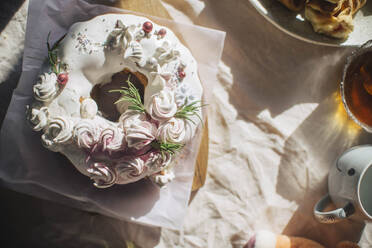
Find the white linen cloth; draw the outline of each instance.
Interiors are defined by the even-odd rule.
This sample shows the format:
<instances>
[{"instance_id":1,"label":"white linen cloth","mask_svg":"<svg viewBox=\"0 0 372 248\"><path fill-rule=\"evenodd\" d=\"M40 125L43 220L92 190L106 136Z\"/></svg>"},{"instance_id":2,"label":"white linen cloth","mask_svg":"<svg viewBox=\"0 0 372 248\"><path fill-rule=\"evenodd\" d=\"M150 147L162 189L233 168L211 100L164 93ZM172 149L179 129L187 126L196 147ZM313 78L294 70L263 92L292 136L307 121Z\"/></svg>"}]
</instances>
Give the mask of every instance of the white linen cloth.
<instances>
[{"instance_id":1,"label":"white linen cloth","mask_svg":"<svg viewBox=\"0 0 372 248\"><path fill-rule=\"evenodd\" d=\"M255 230L263 229L312 238L329 247L338 240L356 238L361 234L361 226L347 222L334 225L321 225L316 223L312 216L313 205L326 191L327 174L335 159L345 149L358 144L371 143L371 135L355 127L345 114L338 95L338 89L345 57L353 49L347 48L332 48L310 44L291 37L274 27L255 11L247 0L216 1L212 0L162 0L173 18L227 31L227 36L219 74L219 82L214 88L209 110L210 150L208 174L206 184L196 195L188 207L188 213L182 231L143 227L100 216L93 216L57 205L43 204L43 214L53 220L41 227L47 234L54 233L69 240L76 238L75 233L79 233L79 237L96 244L109 244L113 247L120 247L126 238L143 247L241 247ZM372 247L372 228L367 224L360 242L361 247ZM103 224L106 230L100 229Z\"/></svg>"}]
</instances>

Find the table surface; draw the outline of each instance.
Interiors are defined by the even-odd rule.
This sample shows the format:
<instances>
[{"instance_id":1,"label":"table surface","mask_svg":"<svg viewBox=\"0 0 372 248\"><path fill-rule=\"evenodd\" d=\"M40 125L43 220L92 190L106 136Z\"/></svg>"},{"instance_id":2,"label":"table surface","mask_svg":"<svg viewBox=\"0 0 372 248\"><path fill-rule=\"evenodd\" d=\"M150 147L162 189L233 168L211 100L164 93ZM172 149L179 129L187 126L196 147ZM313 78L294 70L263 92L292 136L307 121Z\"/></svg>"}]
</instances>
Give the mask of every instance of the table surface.
<instances>
[{"instance_id":1,"label":"table surface","mask_svg":"<svg viewBox=\"0 0 372 248\"><path fill-rule=\"evenodd\" d=\"M327 174L335 159L346 149L354 145L370 143L372 136L354 125L347 117L341 103L338 89L345 57L351 52L351 48L333 48L310 44L287 35L275 27L263 17L245 0L216 1L210 0L162 0L163 4L172 18L226 31L227 35L218 81L213 89L213 95L209 107L210 151L206 184L191 201L183 230L178 231L140 226L85 212L38 199L1 188L2 203L0 209L4 229L0 238L3 243L12 242L11 247L28 247L32 244L43 247L122 247L126 240L131 240L142 247L240 247L256 230L263 229L311 238L331 247L341 239L358 240L362 234L361 247L372 247L372 229L368 224L362 233L363 226L348 221L332 226L317 224L312 215L313 204L326 192ZM13 89L16 85L21 71L22 53L27 11L27 1L2 1L0 7L0 115L2 121Z\"/></svg>"}]
</instances>

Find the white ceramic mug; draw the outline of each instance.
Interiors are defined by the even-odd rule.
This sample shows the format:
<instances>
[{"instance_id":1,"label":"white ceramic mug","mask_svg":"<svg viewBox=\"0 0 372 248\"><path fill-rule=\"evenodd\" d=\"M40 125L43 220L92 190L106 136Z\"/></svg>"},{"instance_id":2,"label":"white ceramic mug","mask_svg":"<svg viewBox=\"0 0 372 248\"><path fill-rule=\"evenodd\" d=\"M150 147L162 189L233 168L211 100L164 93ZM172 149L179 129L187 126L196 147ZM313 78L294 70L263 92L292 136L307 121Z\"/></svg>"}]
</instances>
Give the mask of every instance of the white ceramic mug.
<instances>
[{"instance_id":1,"label":"white ceramic mug","mask_svg":"<svg viewBox=\"0 0 372 248\"><path fill-rule=\"evenodd\" d=\"M328 177L328 194L321 199L314 207L314 213L315 217L319 222L326 223L335 223L344 219L349 218L362 222L367 221L372 222L372 145L360 145L352 148L344 152L338 159L335 165L331 170ZM336 205L337 209L325 212L324 210L331 201Z\"/></svg>"}]
</instances>

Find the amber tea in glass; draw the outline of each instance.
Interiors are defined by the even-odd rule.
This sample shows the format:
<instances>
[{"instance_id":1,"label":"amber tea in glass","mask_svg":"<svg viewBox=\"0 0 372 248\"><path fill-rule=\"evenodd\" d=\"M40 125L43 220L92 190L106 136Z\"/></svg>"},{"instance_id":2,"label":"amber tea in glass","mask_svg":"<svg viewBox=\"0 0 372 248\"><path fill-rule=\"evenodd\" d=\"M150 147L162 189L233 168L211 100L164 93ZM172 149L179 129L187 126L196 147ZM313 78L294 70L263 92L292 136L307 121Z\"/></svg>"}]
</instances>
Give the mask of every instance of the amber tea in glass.
<instances>
[{"instance_id":1,"label":"amber tea in glass","mask_svg":"<svg viewBox=\"0 0 372 248\"><path fill-rule=\"evenodd\" d=\"M369 132L372 132L372 40L362 46L351 55L348 57L346 65L344 69L343 80L341 84L341 93L343 102L348 115L359 125Z\"/></svg>"}]
</instances>

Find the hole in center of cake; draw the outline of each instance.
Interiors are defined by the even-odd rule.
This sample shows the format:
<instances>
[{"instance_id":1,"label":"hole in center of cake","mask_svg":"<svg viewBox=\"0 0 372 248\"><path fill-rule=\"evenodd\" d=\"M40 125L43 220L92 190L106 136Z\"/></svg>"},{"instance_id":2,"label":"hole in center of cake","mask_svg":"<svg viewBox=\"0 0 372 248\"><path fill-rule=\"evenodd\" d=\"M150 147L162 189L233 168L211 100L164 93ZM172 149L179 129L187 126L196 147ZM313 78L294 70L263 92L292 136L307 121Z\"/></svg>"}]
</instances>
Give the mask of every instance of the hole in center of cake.
<instances>
[{"instance_id":1,"label":"hole in center of cake","mask_svg":"<svg viewBox=\"0 0 372 248\"><path fill-rule=\"evenodd\" d=\"M133 73L125 69L124 71L114 74L111 79L111 82L108 83L95 85L91 91L91 97L96 101L99 110L105 118L109 120L114 122L118 121L120 115L128 108L129 102L125 101L115 104L116 101L120 99L121 95L119 92L109 92L112 90L117 90L123 87L128 87L127 80L130 76L130 81L138 89L143 103L144 91L144 87L147 83L146 77L139 73Z\"/></svg>"}]
</instances>

